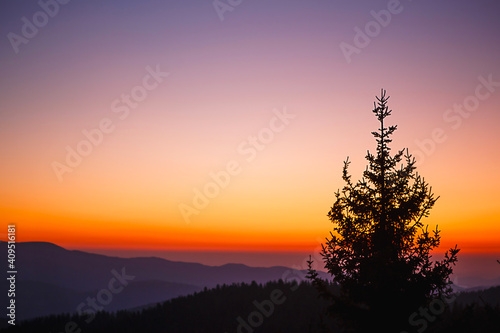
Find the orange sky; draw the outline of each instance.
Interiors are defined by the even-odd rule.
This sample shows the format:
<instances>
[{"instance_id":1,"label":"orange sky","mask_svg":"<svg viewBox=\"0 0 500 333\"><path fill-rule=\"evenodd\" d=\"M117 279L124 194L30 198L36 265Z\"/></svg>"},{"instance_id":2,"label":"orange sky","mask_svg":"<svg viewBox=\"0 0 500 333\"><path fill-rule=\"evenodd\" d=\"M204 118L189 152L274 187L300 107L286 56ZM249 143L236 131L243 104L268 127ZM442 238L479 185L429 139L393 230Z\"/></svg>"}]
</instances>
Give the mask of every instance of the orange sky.
<instances>
[{"instance_id":1,"label":"orange sky","mask_svg":"<svg viewBox=\"0 0 500 333\"><path fill-rule=\"evenodd\" d=\"M498 176L500 132L500 88L496 85L485 87L484 80L500 81L497 17L478 4L462 3L448 7L434 6L432 16L424 3L411 3L348 64L338 44L353 41L354 28L372 20L369 11L383 9L387 2L368 2L340 7L330 4L293 1L286 4L244 4L222 23L211 6L197 8L182 3L156 8L130 2L116 17L114 4L103 4L97 17L92 6L73 4L16 54L5 37L0 53L2 61L0 143L1 162L0 215L5 225L0 233L5 239L7 223L16 223L19 241L47 241L77 249L108 248L226 251L306 251L314 249L332 227L326 215L334 200L334 192L342 186L341 173L343 160L350 155L352 177L358 180L366 165L366 150L375 151L375 142L370 133L379 125L372 114L373 100L383 86L388 92L393 113L388 122L399 125L392 146L394 150L407 147L421 160L418 169L440 197L426 222L443 230L442 250L456 244L466 253L500 253L500 180ZM83 132L96 129L104 120L113 130L94 137L98 142L72 171L58 174L53 163L67 164L67 147L75 150L87 139ZM213 181L211 174L228 169L228 163L235 165L227 187L220 188L205 208L193 207L194 193ZM2 15L6 31L20 30L18 18L36 8L13 8ZM140 93L142 87L148 96L131 107L122 100L124 94ZM475 101L479 103L463 114L452 111L454 106ZM188 218L180 212L181 204L199 211ZM155 80L150 71L169 72ZM478 88L485 98L476 99ZM440 139L432 138L437 128Z\"/></svg>"}]
</instances>

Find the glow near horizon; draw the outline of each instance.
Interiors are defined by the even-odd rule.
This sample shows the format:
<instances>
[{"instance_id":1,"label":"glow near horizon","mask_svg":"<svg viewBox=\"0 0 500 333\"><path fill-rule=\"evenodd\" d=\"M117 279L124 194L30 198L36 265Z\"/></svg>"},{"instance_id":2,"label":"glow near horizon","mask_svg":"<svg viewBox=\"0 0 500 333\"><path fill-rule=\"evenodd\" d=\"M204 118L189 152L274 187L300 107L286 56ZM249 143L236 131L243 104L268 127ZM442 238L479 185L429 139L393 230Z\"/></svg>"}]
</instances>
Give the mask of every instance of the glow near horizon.
<instances>
[{"instance_id":1,"label":"glow near horizon","mask_svg":"<svg viewBox=\"0 0 500 333\"><path fill-rule=\"evenodd\" d=\"M379 125L371 112L374 97L384 87L392 97L389 104L393 112L388 123L399 125L392 144L393 150L406 147L412 152L423 150L417 143L430 139L435 128L442 128L443 143L436 143L435 152L423 156L419 171L441 197L425 223L442 228L443 249L458 244L465 252L500 253L500 216L497 168L500 158L495 152L500 142L499 119L500 92L495 90L472 111L451 121L442 115L474 94L481 77L500 81L497 8L483 8L481 3L447 2L434 6L431 13L426 3L403 3L404 8L348 65L338 45L342 41L352 43L354 28L374 19L369 11L385 9L387 2L329 4L294 1L265 4L245 2L220 22L210 3L198 1L196 6L185 4L100 4L68 4L16 55L5 37L0 53L3 60L1 146L3 159L0 213L4 221L16 222L21 241L48 241L77 248L113 248L230 251L301 251L315 248L332 228L326 214L341 186L342 161L350 155L352 179L359 179L365 166L365 150L375 151L375 142L370 133ZM81 131L95 129L103 118L110 118L114 128L81 164L59 182L51 166L54 161L64 163L67 145L74 148L85 138ZM210 180L210 172L222 171L230 160L237 160L242 170L187 224L178 210L180 202L191 205L195 188L202 189ZM170 74L121 121L111 103L142 83L148 66L157 66ZM249 162L237 147L269 126L274 111L285 108L296 117ZM14 7L2 13L3 31L20 31L21 17L37 10L36 5Z\"/></svg>"}]
</instances>

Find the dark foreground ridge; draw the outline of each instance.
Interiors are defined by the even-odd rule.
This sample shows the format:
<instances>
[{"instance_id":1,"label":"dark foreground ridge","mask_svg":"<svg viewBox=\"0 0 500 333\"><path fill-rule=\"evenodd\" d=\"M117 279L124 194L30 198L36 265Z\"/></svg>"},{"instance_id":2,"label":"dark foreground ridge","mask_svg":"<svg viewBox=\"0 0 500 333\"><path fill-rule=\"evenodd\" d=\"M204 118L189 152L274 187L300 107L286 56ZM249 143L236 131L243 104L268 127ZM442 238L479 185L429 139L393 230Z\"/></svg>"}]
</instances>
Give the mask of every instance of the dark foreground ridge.
<instances>
[{"instance_id":1,"label":"dark foreground ridge","mask_svg":"<svg viewBox=\"0 0 500 333\"><path fill-rule=\"evenodd\" d=\"M189 296L182 296L141 310L119 311L114 313L100 312L93 316L85 315L81 316L66 314L56 315L24 321L15 326L0 330L2 332L69 332L73 333L84 332L102 333L115 332L159 332L181 332L185 333L196 332L238 333L277 332L295 333L318 332L340 332L332 321L325 315L327 303L319 300L315 289L308 283L296 284L279 281L264 284L246 283L218 286L212 289L206 289ZM496 333L500 331L500 287L494 287L486 290L459 294L453 302L439 315L434 315L435 309L416 309L417 315L413 324L400 330L409 332L448 333L464 332L471 333Z\"/></svg>"}]
</instances>

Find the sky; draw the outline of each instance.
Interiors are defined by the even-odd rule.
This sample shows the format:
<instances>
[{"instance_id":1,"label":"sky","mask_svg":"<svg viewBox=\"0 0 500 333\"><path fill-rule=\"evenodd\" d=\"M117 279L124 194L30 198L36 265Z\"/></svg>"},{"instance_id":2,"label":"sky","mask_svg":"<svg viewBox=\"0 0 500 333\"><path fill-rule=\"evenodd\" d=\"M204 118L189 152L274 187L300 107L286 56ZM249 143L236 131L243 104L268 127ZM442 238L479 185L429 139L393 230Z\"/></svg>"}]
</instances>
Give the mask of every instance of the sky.
<instances>
[{"instance_id":1,"label":"sky","mask_svg":"<svg viewBox=\"0 0 500 333\"><path fill-rule=\"evenodd\" d=\"M500 5L495 1L346 1L303 0L163 1L2 1L0 13L0 117L0 153L2 157L0 177L0 215L5 227L0 232L5 239L7 224L16 224L18 241L49 241L68 248L127 255L156 254L173 259L218 263L240 261L256 265L291 263L290 255L314 252L333 227L326 215L335 198L334 193L343 186L341 174L344 159L349 155L353 179L359 179L366 165L365 152L376 148L371 132L379 126L372 112L374 99L383 87L391 97L388 106L394 111L387 122L399 125L392 142L393 150L407 148L418 159L418 171L440 197L426 222L443 230L440 252L457 244L464 255L500 256L499 155L500 125Z\"/></svg>"}]
</instances>

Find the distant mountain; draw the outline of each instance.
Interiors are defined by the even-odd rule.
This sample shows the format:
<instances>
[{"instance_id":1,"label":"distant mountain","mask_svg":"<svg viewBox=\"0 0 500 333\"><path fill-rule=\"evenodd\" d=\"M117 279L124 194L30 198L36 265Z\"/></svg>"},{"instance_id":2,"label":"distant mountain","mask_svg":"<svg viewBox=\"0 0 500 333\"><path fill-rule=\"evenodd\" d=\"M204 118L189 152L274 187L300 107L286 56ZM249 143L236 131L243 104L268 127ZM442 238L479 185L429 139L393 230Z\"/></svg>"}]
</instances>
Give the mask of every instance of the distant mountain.
<instances>
[{"instance_id":1,"label":"distant mountain","mask_svg":"<svg viewBox=\"0 0 500 333\"><path fill-rule=\"evenodd\" d=\"M462 275L460 278L460 284L464 289L469 291L472 290L486 289L491 287L500 285L500 277L494 278L486 278L476 275ZM500 269L500 265L499 266Z\"/></svg>"},{"instance_id":2,"label":"distant mountain","mask_svg":"<svg viewBox=\"0 0 500 333\"><path fill-rule=\"evenodd\" d=\"M167 300L178 296L191 294L206 287L210 288L220 285L254 281L261 283L282 279L291 280L304 277L305 272L277 266L268 268L252 267L240 264L229 264L221 266L210 266L194 263L176 262L154 257L140 258L121 258L68 250L51 243L41 242L16 243L16 255L18 270L16 286L17 320L65 312L70 313L76 312L79 305L82 311L93 309L112 311L136 307ZM0 251L6 252L7 243L0 241ZM7 290L7 280L2 278L2 290ZM94 298L97 305L91 305Z\"/></svg>"}]
</instances>

